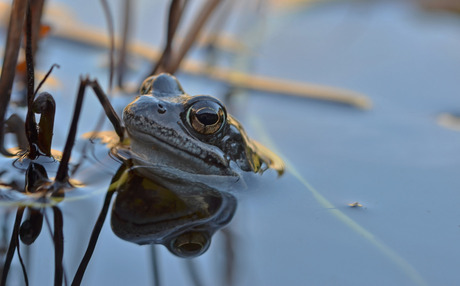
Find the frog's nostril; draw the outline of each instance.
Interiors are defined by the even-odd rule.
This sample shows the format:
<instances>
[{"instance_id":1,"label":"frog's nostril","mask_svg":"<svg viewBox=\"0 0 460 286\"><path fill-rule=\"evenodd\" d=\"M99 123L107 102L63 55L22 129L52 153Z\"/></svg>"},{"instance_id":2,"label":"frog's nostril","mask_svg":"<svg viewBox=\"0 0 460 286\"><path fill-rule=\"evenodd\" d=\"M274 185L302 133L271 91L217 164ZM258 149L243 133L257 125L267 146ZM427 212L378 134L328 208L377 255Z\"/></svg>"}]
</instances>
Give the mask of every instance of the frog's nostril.
<instances>
[{"instance_id":1,"label":"frog's nostril","mask_svg":"<svg viewBox=\"0 0 460 286\"><path fill-rule=\"evenodd\" d=\"M161 115L162 114L166 112L166 110L163 106L162 104L158 104L158 111Z\"/></svg>"}]
</instances>

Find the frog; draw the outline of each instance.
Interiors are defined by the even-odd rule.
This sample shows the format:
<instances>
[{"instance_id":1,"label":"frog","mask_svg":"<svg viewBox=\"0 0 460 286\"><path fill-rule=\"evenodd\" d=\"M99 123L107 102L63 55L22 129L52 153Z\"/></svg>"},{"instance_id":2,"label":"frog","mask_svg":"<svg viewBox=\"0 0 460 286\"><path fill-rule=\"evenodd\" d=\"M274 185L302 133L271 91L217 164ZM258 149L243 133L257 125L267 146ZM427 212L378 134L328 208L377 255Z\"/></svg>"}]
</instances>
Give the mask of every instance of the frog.
<instances>
[{"instance_id":1,"label":"frog","mask_svg":"<svg viewBox=\"0 0 460 286\"><path fill-rule=\"evenodd\" d=\"M115 145L111 150L123 163L110 184L109 191L117 191L117 197L112 207L111 226L114 233L121 239L141 245L150 244L162 244L172 253L179 257L188 258L196 257L207 251L214 233L228 224L232 219L237 207L236 192L247 187L245 174L261 174L272 168L280 175L284 172L284 163L278 156L258 142L249 138L242 125L228 113L223 103L216 98L208 95L190 95L185 92L177 78L169 74L163 73L147 78L142 84L139 95L123 109L122 118L127 141Z\"/></svg>"},{"instance_id":2,"label":"frog","mask_svg":"<svg viewBox=\"0 0 460 286\"><path fill-rule=\"evenodd\" d=\"M167 173L175 179L180 179L190 174L200 176L204 178L219 177L240 177L241 173L262 173L271 168L281 175L285 168L284 162L274 153L258 142L249 138L240 122L229 114L221 101L214 97L207 95L197 95L193 96L186 93L175 76L165 73L147 77L141 86L138 97L124 108L122 117L130 142L130 148L138 165L148 166L141 169L151 171Z\"/></svg>"}]
</instances>

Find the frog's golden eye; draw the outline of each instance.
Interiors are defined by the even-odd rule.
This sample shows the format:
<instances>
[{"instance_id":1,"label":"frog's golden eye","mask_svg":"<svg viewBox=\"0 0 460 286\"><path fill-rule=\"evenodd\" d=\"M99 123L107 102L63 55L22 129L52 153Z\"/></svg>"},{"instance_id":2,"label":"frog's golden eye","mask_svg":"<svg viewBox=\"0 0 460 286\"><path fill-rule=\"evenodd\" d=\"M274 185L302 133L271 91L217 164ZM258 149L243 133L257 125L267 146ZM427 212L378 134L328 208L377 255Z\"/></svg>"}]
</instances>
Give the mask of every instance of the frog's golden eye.
<instances>
[{"instance_id":1,"label":"frog's golden eye","mask_svg":"<svg viewBox=\"0 0 460 286\"><path fill-rule=\"evenodd\" d=\"M208 100L196 101L188 110L187 120L191 127L197 132L201 134L208 135L213 134L219 131L225 122L225 113L223 107L215 101Z\"/></svg>"}]
</instances>

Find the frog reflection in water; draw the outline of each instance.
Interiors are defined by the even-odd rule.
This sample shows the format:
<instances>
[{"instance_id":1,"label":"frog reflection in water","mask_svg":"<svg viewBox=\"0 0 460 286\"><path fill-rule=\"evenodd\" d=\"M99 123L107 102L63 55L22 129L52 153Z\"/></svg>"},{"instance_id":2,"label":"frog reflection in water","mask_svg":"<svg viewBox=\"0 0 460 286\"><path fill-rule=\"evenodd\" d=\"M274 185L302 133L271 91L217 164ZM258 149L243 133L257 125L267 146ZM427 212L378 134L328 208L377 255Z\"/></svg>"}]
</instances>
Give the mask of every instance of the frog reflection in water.
<instances>
[{"instance_id":1,"label":"frog reflection in water","mask_svg":"<svg viewBox=\"0 0 460 286\"><path fill-rule=\"evenodd\" d=\"M235 188L243 179L242 175L246 173L261 173L271 167L281 174L284 170L284 163L280 158L259 143L248 138L240 123L228 114L220 101L210 96L191 96L185 93L176 78L168 74L162 74L146 79L141 88L141 94L123 110L123 119L130 141L129 147L120 144L111 151L125 162L112 182L121 181L117 189L118 195L112 211L112 229L121 238L138 244L161 243L177 256L190 257L204 253L210 244L210 238L214 232L229 223L236 208L236 199L228 192Z\"/></svg>"},{"instance_id":2,"label":"frog reflection in water","mask_svg":"<svg viewBox=\"0 0 460 286\"><path fill-rule=\"evenodd\" d=\"M123 183L118 187L118 194L112 209L111 223L112 229L116 235L125 240L139 244L163 244L173 253L181 257L194 257L202 254L208 249L212 234L230 222L236 209L236 198L229 193L219 191L204 184L191 182L187 184L176 184L173 188L164 186L160 178L152 176L147 177L139 175L136 170L129 167L133 163L129 161L120 168L114 180L124 175Z\"/></svg>"}]
</instances>

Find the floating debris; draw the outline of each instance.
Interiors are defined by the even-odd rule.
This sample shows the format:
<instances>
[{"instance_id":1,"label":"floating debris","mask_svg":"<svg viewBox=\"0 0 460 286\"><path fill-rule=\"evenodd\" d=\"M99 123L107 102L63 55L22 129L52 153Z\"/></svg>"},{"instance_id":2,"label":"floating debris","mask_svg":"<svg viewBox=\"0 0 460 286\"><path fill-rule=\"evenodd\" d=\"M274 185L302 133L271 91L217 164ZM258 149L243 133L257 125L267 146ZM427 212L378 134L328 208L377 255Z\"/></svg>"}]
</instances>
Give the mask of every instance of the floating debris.
<instances>
[{"instance_id":1,"label":"floating debris","mask_svg":"<svg viewBox=\"0 0 460 286\"><path fill-rule=\"evenodd\" d=\"M363 205L361 203L357 202L352 202L354 203L350 203L347 205L354 208L359 207L363 207Z\"/></svg>"},{"instance_id":2,"label":"floating debris","mask_svg":"<svg viewBox=\"0 0 460 286\"><path fill-rule=\"evenodd\" d=\"M452 130L459 131L460 131L460 115L456 114L446 113L441 113L437 118L437 123L441 126Z\"/></svg>"}]
</instances>

